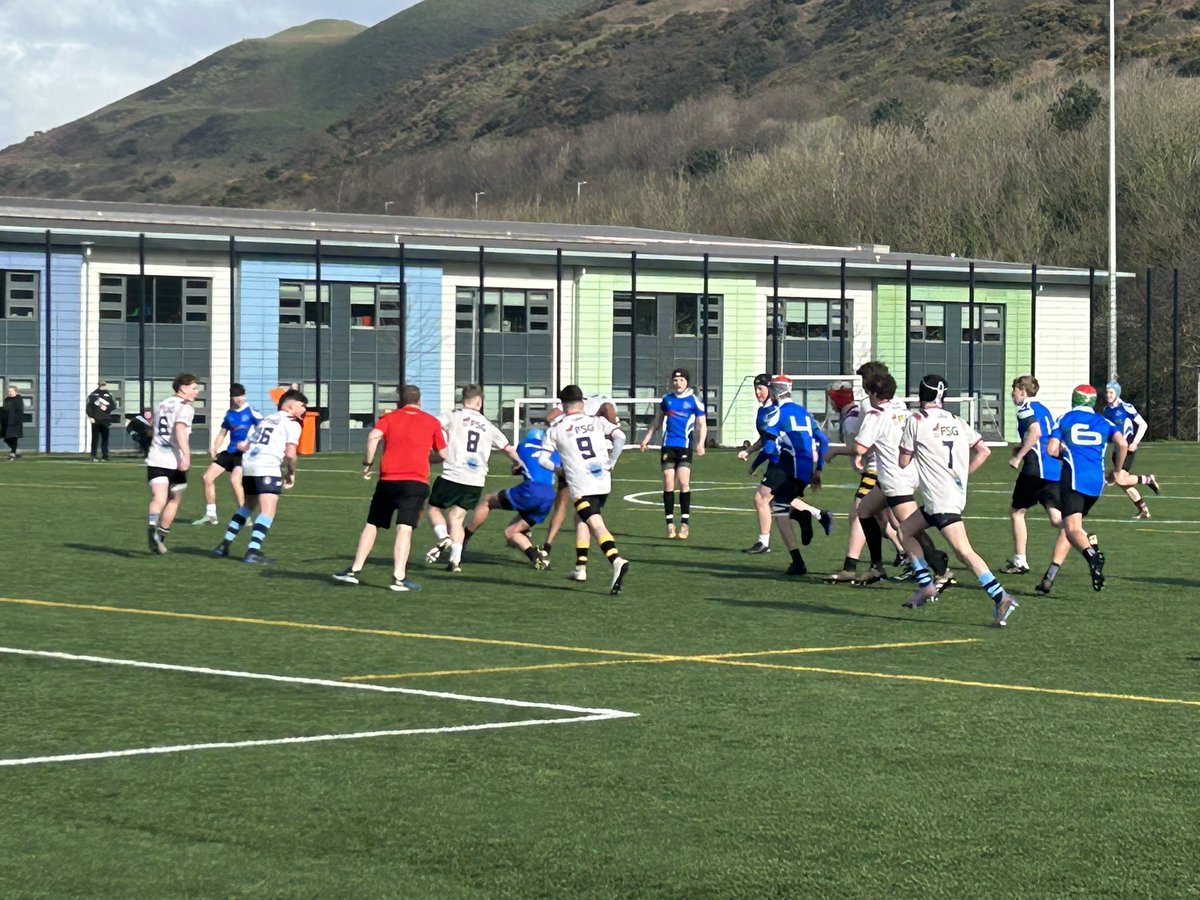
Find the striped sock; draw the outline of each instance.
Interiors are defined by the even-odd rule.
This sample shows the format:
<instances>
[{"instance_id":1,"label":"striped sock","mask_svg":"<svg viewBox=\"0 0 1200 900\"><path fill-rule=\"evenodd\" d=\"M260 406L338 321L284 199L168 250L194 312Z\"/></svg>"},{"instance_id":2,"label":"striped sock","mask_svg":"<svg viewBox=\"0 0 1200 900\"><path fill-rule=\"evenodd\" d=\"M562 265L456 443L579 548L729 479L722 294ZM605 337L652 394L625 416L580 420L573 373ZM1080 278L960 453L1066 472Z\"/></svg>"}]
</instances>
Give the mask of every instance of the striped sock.
<instances>
[{"instance_id":1,"label":"striped sock","mask_svg":"<svg viewBox=\"0 0 1200 900\"><path fill-rule=\"evenodd\" d=\"M1003 589L1001 585L990 571L986 570L978 576L978 578L982 586L995 603L999 603L1003 593Z\"/></svg>"},{"instance_id":2,"label":"striped sock","mask_svg":"<svg viewBox=\"0 0 1200 900\"><path fill-rule=\"evenodd\" d=\"M231 543L236 537L248 519L251 511L246 507L242 506L236 512L227 525L227 530L224 536L224 540Z\"/></svg>"},{"instance_id":3,"label":"striped sock","mask_svg":"<svg viewBox=\"0 0 1200 900\"><path fill-rule=\"evenodd\" d=\"M256 519L253 526L251 538L248 546L248 550L260 550L263 542L273 522L273 517L263 515L259 515Z\"/></svg>"},{"instance_id":4,"label":"striped sock","mask_svg":"<svg viewBox=\"0 0 1200 900\"><path fill-rule=\"evenodd\" d=\"M601 549L605 556L610 562L619 555L619 551L611 534L606 533L599 536L599 544Z\"/></svg>"},{"instance_id":5,"label":"striped sock","mask_svg":"<svg viewBox=\"0 0 1200 900\"><path fill-rule=\"evenodd\" d=\"M925 559L921 557L912 558L912 566L913 572L919 586L924 587L932 585L933 581L933 575Z\"/></svg>"}]
</instances>

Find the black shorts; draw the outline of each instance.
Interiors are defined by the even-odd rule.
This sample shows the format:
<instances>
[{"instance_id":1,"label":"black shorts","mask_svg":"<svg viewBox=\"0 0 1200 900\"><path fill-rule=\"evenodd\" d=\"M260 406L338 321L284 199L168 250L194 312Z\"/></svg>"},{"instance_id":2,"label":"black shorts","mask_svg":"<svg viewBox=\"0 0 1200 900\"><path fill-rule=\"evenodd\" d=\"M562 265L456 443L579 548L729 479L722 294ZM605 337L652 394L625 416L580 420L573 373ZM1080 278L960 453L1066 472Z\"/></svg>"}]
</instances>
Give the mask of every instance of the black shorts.
<instances>
[{"instance_id":1,"label":"black shorts","mask_svg":"<svg viewBox=\"0 0 1200 900\"><path fill-rule=\"evenodd\" d=\"M467 510L472 510L479 504L482 493L482 487L462 484L452 481L440 475L434 482L432 490L429 495L429 503L431 507L445 510L454 506Z\"/></svg>"},{"instance_id":2,"label":"black shorts","mask_svg":"<svg viewBox=\"0 0 1200 900\"><path fill-rule=\"evenodd\" d=\"M1122 470L1128 472L1132 472L1136 452L1128 452L1126 455L1125 461L1122 467ZM1115 451L1110 458L1115 468L1117 454Z\"/></svg>"},{"instance_id":3,"label":"black shorts","mask_svg":"<svg viewBox=\"0 0 1200 900\"><path fill-rule=\"evenodd\" d=\"M914 495L899 495L894 497L885 495L885 501L888 507L894 509L900 505L906 503L916 503Z\"/></svg>"},{"instance_id":4,"label":"black shorts","mask_svg":"<svg viewBox=\"0 0 1200 900\"><path fill-rule=\"evenodd\" d=\"M789 477L786 482L773 492L773 500L778 504L786 506L796 499L803 496L806 489L809 483L793 477Z\"/></svg>"},{"instance_id":5,"label":"black shorts","mask_svg":"<svg viewBox=\"0 0 1200 900\"><path fill-rule=\"evenodd\" d=\"M149 483L161 478L165 478L173 489L186 486L187 480L187 472L176 469L148 466L147 469L147 479Z\"/></svg>"},{"instance_id":6,"label":"black shorts","mask_svg":"<svg viewBox=\"0 0 1200 900\"><path fill-rule=\"evenodd\" d=\"M406 480L398 481L381 481L377 483L371 502L366 522L378 528L387 529L391 527L393 514L398 525L416 526L419 520L421 511L430 487L424 482Z\"/></svg>"},{"instance_id":7,"label":"black shorts","mask_svg":"<svg viewBox=\"0 0 1200 900\"><path fill-rule=\"evenodd\" d=\"M769 463L760 482L761 485L766 486L771 490L772 494L774 494L784 487L791 478L789 471L785 468L773 463Z\"/></svg>"},{"instance_id":8,"label":"black shorts","mask_svg":"<svg viewBox=\"0 0 1200 900\"><path fill-rule=\"evenodd\" d=\"M242 466L243 458L242 453L226 450L220 452L212 461L219 465L227 472L232 472L234 468Z\"/></svg>"},{"instance_id":9,"label":"black shorts","mask_svg":"<svg viewBox=\"0 0 1200 900\"><path fill-rule=\"evenodd\" d=\"M662 447L660 457L662 471L669 471L681 468L690 468L692 464L693 450L689 447Z\"/></svg>"},{"instance_id":10,"label":"black shorts","mask_svg":"<svg viewBox=\"0 0 1200 900\"><path fill-rule=\"evenodd\" d=\"M586 521L592 516L600 514L605 504L608 494L602 495L592 495L576 498L574 501L574 507L581 520Z\"/></svg>"},{"instance_id":11,"label":"black shorts","mask_svg":"<svg viewBox=\"0 0 1200 900\"><path fill-rule=\"evenodd\" d=\"M1060 489L1060 499L1058 507L1064 518L1074 514L1079 514L1086 517L1098 499L1098 496L1091 496L1080 493L1063 484Z\"/></svg>"},{"instance_id":12,"label":"black shorts","mask_svg":"<svg viewBox=\"0 0 1200 900\"><path fill-rule=\"evenodd\" d=\"M936 528L940 531L951 525L962 521L962 516L958 513L932 513L926 510L922 507L920 510L927 525Z\"/></svg>"},{"instance_id":13,"label":"black shorts","mask_svg":"<svg viewBox=\"0 0 1200 900\"><path fill-rule=\"evenodd\" d=\"M1029 473L1021 472L1018 476L1014 488L1011 504L1012 509L1023 510L1028 509L1040 503L1046 508L1057 507L1058 503L1059 483L1055 481L1050 481Z\"/></svg>"},{"instance_id":14,"label":"black shorts","mask_svg":"<svg viewBox=\"0 0 1200 900\"><path fill-rule=\"evenodd\" d=\"M877 475L863 472L861 476L859 485L855 493L855 497L860 500L864 498L877 485Z\"/></svg>"},{"instance_id":15,"label":"black shorts","mask_svg":"<svg viewBox=\"0 0 1200 900\"><path fill-rule=\"evenodd\" d=\"M283 489L283 479L279 476L244 476L243 481L243 490L247 498L266 494L279 495Z\"/></svg>"}]
</instances>

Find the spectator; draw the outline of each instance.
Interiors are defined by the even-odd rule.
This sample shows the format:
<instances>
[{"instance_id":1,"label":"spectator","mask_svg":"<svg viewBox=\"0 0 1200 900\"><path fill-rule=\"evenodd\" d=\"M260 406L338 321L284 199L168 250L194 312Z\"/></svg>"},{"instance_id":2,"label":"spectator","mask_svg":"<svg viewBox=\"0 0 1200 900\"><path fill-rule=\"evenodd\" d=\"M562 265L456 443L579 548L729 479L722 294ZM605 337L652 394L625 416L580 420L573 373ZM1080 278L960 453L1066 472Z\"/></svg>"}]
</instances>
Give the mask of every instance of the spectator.
<instances>
[{"instance_id":1,"label":"spectator","mask_svg":"<svg viewBox=\"0 0 1200 900\"><path fill-rule=\"evenodd\" d=\"M131 418L126 426L126 431L141 451L144 459L148 454L153 435L153 410L149 407L144 407L140 414Z\"/></svg>"},{"instance_id":2,"label":"spectator","mask_svg":"<svg viewBox=\"0 0 1200 900\"><path fill-rule=\"evenodd\" d=\"M100 380L95 390L88 395L86 402L86 414L92 424L91 456L92 462L109 461L109 431L116 406L115 397L108 391L106 381Z\"/></svg>"},{"instance_id":3,"label":"spectator","mask_svg":"<svg viewBox=\"0 0 1200 900\"><path fill-rule=\"evenodd\" d=\"M0 431L10 450L9 462L15 462L21 455L18 449L18 441L23 435L23 423L25 411L24 401L17 388L9 386L0 412Z\"/></svg>"}]
</instances>

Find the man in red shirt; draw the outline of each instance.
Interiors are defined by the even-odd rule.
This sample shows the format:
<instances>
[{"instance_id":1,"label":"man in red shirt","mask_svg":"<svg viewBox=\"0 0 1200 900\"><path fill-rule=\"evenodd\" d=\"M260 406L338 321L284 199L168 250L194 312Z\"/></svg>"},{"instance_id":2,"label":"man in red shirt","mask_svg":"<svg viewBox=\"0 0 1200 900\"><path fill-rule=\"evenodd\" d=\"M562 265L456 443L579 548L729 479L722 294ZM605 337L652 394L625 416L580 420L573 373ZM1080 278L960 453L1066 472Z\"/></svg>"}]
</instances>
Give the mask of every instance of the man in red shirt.
<instances>
[{"instance_id":1,"label":"man in red shirt","mask_svg":"<svg viewBox=\"0 0 1200 900\"><path fill-rule=\"evenodd\" d=\"M395 514L397 529L394 547L394 569L391 591L419 591L421 586L408 578L406 572L413 530L417 523L428 492L431 453L446 459L447 445L439 420L420 409L420 389L407 384L401 391L401 408L381 416L369 433L363 460L363 477L369 481L376 452L380 442L384 443L379 479L374 492L365 525L360 535L354 561L350 567L334 574L334 580L349 584L359 584L358 577L374 545L379 528L388 529Z\"/></svg>"}]
</instances>

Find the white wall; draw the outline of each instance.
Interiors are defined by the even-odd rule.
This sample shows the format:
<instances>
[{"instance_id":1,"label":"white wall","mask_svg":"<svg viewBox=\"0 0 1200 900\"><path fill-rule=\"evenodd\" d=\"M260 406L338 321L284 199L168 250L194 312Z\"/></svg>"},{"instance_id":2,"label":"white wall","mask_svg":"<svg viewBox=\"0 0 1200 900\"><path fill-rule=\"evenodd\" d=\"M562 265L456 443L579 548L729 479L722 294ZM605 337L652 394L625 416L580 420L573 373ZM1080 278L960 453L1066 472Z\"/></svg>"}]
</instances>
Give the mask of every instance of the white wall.
<instances>
[{"instance_id":1,"label":"white wall","mask_svg":"<svg viewBox=\"0 0 1200 900\"><path fill-rule=\"evenodd\" d=\"M1089 300L1087 288L1061 285L1046 285L1037 297L1034 360L1034 373L1039 382L1038 399L1056 416L1069 411L1071 394L1074 387L1089 380ZM1103 384L1096 387L1102 392Z\"/></svg>"}]
</instances>

